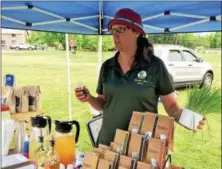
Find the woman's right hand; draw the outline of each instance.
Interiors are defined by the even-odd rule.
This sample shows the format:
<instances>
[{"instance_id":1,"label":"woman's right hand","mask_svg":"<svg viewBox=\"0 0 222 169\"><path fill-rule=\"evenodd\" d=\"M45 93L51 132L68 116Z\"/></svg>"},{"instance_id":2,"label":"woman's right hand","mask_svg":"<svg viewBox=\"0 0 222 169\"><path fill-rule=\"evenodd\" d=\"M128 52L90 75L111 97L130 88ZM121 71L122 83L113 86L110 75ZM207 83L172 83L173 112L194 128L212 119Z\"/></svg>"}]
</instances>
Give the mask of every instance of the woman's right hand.
<instances>
[{"instance_id":1,"label":"woman's right hand","mask_svg":"<svg viewBox=\"0 0 222 169\"><path fill-rule=\"evenodd\" d=\"M91 97L91 95L88 89L84 86L82 87L78 87L74 89L75 95L78 100L82 102L88 102Z\"/></svg>"}]
</instances>

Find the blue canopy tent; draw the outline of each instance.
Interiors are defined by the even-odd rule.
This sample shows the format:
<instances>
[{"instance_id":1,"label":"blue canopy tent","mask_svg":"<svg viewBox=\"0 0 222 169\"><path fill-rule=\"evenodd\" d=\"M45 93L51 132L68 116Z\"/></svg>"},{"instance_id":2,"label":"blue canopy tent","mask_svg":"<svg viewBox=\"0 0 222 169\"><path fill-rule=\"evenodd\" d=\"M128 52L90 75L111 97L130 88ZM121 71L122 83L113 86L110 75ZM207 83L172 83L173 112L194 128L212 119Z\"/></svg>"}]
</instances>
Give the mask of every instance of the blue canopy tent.
<instances>
[{"instance_id":1,"label":"blue canopy tent","mask_svg":"<svg viewBox=\"0 0 222 169\"><path fill-rule=\"evenodd\" d=\"M191 1L181 2L173 1L169 2L165 1L158 1L154 2L150 1L101 1L68 1L64 2L58 1L9 1L3 0L1 8L1 25L2 29L3 28L45 31L70 33L99 35L99 45L98 54L99 68L103 59L101 59L102 53L102 35L108 34L107 25L111 18L114 16L115 12L121 8L130 8L138 12L142 17L143 25L145 32L154 34L159 33L163 33L200 32L206 32L221 31L222 12L221 11L222 1ZM66 42L68 70L69 106L69 114L71 119L71 104L70 75L68 45L68 34L66 34Z\"/></svg>"},{"instance_id":2,"label":"blue canopy tent","mask_svg":"<svg viewBox=\"0 0 222 169\"><path fill-rule=\"evenodd\" d=\"M143 25L146 33L193 32L221 31L221 2L217 1L203 2L205 1L171 2L163 1L159 2L143 1L138 2L128 1L120 1L122 2L114 1L68 1L64 2L56 1L52 2L36 1L7 1L3 0L1 9L2 13L2 27L5 28L22 29L69 33L88 34L108 34L107 25L110 19L114 16L115 12L121 8L130 8L140 13L143 20Z\"/></svg>"}]
</instances>

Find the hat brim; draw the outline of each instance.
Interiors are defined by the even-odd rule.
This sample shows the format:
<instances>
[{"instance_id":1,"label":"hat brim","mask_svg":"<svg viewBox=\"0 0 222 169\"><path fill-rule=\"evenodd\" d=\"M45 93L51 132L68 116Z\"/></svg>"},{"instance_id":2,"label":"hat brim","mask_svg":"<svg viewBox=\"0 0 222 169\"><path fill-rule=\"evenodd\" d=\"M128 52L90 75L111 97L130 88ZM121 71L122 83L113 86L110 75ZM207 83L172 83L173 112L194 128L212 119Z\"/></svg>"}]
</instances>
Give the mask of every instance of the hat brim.
<instances>
[{"instance_id":1,"label":"hat brim","mask_svg":"<svg viewBox=\"0 0 222 169\"><path fill-rule=\"evenodd\" d=\"M114 25L122 25L134 30L135 31L142 34L145 34L144 30L138 26L132 23L127 22L123 20L119 20L114 18L115 19L110 20L110 22L108 24L108 30Z\"/></svg>"}]
</instances>

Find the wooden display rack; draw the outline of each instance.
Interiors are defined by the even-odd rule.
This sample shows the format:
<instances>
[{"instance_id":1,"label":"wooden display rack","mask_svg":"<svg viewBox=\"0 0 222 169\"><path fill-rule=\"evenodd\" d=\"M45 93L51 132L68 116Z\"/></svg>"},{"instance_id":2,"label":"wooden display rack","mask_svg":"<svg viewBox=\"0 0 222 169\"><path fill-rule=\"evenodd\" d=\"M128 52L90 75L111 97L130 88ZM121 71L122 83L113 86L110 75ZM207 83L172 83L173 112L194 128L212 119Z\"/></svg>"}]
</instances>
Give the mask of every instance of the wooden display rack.
<instances>
[{"instance_id":1,"label":"wooden display rack","mask_svg":"<svg viewBox=\"0 0 222 169\"><path fill-rule=\"evenodd\" d=\"M10 118L16 121L23 122L29 122L31 117L35 117L37 115L43 115L44 113L43 112L45 111L41 110L39 111L32 112L22 113L14 113L10 115L12 117Z\"/></svg>"},{"instance_id":2,"label":"wooden display rack","mask_svg":"<svg viewBox=\"0 0 222 169\"><path fill-rule=\"evenodd\" d=\"M14 113L10 115L12 120L14 120L18 122L24 122L25 132L26 134L30 134L31 130L31 117L34 117L38 115L43 115L44 113L44 111L42 110L38 111L36 111L24 113Z\"/></svg>"}]
</instances>

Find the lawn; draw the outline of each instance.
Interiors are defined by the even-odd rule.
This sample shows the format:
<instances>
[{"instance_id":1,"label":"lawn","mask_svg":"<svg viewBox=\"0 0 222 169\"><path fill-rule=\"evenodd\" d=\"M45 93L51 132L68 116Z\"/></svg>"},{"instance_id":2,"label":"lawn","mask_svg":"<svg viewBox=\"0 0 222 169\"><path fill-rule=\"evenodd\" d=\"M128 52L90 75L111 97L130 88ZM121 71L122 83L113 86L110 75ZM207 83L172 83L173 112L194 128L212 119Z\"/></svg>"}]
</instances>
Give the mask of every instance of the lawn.
<instances>
[{"instance_id":1,"label":"lawn","mask_svg":"<svg viewBox=\"0 0 222 169\"><path fill-rule=\"evenodd\" d=\"M28 85L33 84L40 85L42 97L42 107L47 114L51 116L53 120L57 119L62 120L69 120L68 109L67 80L67 72L66 55L64 51L2 51L2 75L8 73L16 75L16 85ZM177 125L175 131L175 151L173 155L173 161L175 164L179 164L187 169L219 169L221 165L221 113L217 114L212 114L207 117L210 126L210 130L206 127L204 131L194 134ZM80 82L86 85L94 95L96 94L95 90L97 85L97 52L77 52L77 54L70 54L71 74L71 78L72 90ZM76 100L72 91L72 115L74 120L79 120L81 127L79 144L77 145L80 151L87 151L91 149L91 145L86 128L86 122L92 118L89 112L89 108L87 103L81 103ZM200 55L203 59L212 63L215 71L215 76L214 85L221 86L221 56L214 56ZM185 88L179 91L179 96L178 100L182 106L184 105L187 97ZM103 53L103 61L113 55L113 53ZM165 115L165 111L160 103L159 112Z\"/></svg>"}]
</instances>

